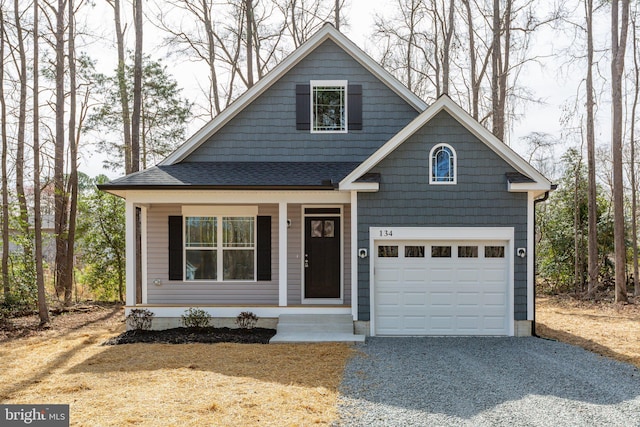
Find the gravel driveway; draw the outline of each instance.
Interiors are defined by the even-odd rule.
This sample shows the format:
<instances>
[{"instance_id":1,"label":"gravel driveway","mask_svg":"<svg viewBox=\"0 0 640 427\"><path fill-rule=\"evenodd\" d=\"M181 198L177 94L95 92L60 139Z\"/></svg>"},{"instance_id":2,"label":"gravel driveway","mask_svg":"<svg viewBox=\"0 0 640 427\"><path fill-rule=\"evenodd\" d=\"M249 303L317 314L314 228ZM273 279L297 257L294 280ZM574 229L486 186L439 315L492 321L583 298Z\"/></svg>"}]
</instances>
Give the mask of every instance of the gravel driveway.
<instances>
[{"instance_id":1,"label":"gravel driveway","mask_svg":"<svg viewBox=\"0 0 640 427\"><path fill-rule=\"evenodd\" d=\"M633 366L601 357L577 347L538 338L371 338L357 347L359 354L348 363L341 387L340 418L339 426L617 426L640 426L640 372Z\"/></svg>"}]
</instances>

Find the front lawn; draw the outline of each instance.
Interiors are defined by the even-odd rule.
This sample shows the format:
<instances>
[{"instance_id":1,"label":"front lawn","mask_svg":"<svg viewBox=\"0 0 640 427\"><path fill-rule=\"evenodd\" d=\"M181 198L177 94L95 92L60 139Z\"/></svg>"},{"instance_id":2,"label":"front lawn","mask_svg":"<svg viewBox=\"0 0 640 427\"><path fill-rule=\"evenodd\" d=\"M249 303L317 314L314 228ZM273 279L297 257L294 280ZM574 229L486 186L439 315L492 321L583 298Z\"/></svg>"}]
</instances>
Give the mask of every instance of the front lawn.
<instances>
[{"instance_id":1,"label":"front lawn","mask_svg":"<svg viewBox=\"0 0 640 427\"><path fill-rule=\"evenodd\" d=\"M345 364L352 351L350 346L342 344L269 345L257 344L134 344L104 347L103 342L123 332L122 308L116 307L99 310L94 319L86 318L82 324L58 327L55 318L52 329L43 331L29 330L27 338L9 334L0 342L0 357L3 367L0 377L0 403L70 404L71 425L104 426L140 425L145 426L271 426L330 425L336 418L337 391Z\"/></svg>"}]
</instances>

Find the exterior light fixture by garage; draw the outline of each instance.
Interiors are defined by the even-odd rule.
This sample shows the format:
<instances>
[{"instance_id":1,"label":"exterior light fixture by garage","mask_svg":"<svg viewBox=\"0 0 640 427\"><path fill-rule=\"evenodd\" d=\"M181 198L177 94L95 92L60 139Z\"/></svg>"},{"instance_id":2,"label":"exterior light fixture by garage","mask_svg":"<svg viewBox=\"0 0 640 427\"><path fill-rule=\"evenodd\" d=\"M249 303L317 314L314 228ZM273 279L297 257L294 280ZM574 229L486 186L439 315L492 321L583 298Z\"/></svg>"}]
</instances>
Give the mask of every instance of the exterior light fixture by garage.
<instances>
[{"instance_id":1,"label":"exterior light fixture by garage","mask_svg":"<svg viewBox=\"0 0 640 427\"><path fill-rule=\"evenodd\" d=\"M367 258L368 255L367 250L366 248L359 248L358 252L358 256L363 259Z\"/></svg>"},{"instance_id":2,"label":"exterior light fixture by garage","mask_svg":"<svg viewBox=\"0 0 640 427\"><path fill-rule=\"evenodd\" d=\"M527 257L526 256L526 248L517 248L517 249L516 253L518 257L523 258Z\"/></svg>"}]
</instances>

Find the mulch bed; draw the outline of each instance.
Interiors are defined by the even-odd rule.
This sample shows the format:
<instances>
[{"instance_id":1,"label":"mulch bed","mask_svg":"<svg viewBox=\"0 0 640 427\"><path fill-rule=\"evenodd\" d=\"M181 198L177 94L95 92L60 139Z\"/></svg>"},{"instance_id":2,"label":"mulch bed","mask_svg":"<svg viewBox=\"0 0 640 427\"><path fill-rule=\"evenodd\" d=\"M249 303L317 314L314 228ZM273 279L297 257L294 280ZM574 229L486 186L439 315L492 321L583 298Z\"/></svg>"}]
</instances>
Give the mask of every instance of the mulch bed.
<instances>
[{"instance_id":1,"label":"mulch bed","mask_svg":"<svg viewBox=\"0 0 640 427\"><path fill-rule=\"evenodd\" d=\"M274 329L261 328L243 329L219 328L212 327L198 328L191 327L189 328L181 327L164 330L133 330L127 331L105 342L104 345L132 344L137 343L155 343L176 344L199 343L229 343L252 344L268 344L270 339L277 333Z\"/></svg>"}]
</instances>

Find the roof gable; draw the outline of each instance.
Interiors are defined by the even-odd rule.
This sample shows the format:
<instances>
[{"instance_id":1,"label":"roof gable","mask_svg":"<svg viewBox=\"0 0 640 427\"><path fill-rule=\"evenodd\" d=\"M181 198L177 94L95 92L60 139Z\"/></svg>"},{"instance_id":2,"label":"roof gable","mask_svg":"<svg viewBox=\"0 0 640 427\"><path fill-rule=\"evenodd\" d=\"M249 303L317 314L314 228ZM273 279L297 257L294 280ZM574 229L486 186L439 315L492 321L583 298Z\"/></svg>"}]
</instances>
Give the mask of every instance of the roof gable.
<instances>
[{"instance_id":1,"label":"roof gable","mask_svg":"<svg viewBox=\"0 0 640 427\"><path fill-rule=\"evenodd\" d=\"M328 40L332 41L356 61L410 105L418 112L423 111L426 107L426 103L410 91L382 67L330 24L326 24L313 36L297 49L211 121L204 126L158 165L171 165L182 161L242 111L312 52Z\"/></svg>"},{"instance_id":2,"label":"roof gable","mask_svg":"<svg viewBox=\"0 0 640 427\"><path fill-rule=\"evenodd\" d=\"M443 95L403 129L398 133L340 182L339 188L343 190L378 191L377 183L366 185L359 181L361 177L367 173L432 119L441 111L446 111L458 122L522 175L529 178L529 180L519 180L515 182L508 180L508 191L535 191L542 192L552 190L551 182L509 147L493 135L446 95Z\"/></svg>"}]
</instances>

